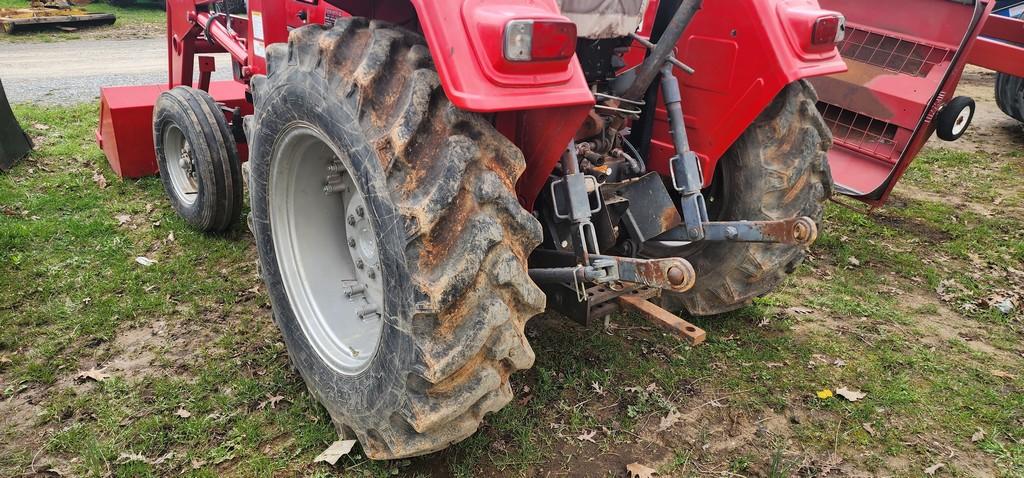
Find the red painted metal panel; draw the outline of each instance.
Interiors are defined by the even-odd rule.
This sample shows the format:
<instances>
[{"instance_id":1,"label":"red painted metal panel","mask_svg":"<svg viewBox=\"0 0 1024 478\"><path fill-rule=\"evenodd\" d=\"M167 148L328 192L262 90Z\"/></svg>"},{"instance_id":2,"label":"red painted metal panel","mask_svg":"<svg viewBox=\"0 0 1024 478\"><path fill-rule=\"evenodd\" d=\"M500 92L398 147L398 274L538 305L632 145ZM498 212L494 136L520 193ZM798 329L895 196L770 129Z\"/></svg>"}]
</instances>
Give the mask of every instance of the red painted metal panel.
<instances>
[{"instance_id":1,"label":"red painted metal panel","mask_svg":"<svg viewBox=\"0 0 1024 478\"><path fill-rule=\"evenodd\" d=\"M690 144L701 160L705 184L710 184L718 160L761 112L787 84L800 79L845 71L846 67L834 46L811 46L811 29L815 19L836 12L819 9L816 0L734 0L729 2L706 1L678 43L680 58L696 70L694 75L679 73L683 96L683 107ZM650 168L664 175L668 175L668 161L675 153L664 107L656 110L655 125L648 161ZM649 36L654 23L648 19L644 23L641 35ZM634 50L629 58L632 62L643 58Z\"/></svg>"},{"instance_id":2,"label":"red painted metal panel","mask_svg":"<svg viewBox=\"0 0 1024 478\"><path fill-rule=\"evenodd\" d=\"M472 111L493 112L594 104L593 96L590 92L578 61L574 58L567 63L547 62L514 65L504 60L501 45L503 35L497 34L507 21L515 19L556 19L567 21L560 13L554 0L538 0L530 2L503 0L486 2L478 0L449 1L411 0L419 15L419 22L437 67L442 86L450 100L460 108Z\"/></svg>"},{"instance_id":3,"label":"red painted metal panel","mask_svg":"<svg viewBox=\"0 0 1024 478\"><path fill-rule=\"evenodd\" d=\"M101 88L101 106L99 127L96 133L97 142L105 154L112 169L119 177L134 178L152 175L158 172L155 156L153 133L153 109L156 101L160 94L168 89L166 85L157 85L127 86ZM234 81L211 82L210 93L217 101L234 108L242 108L243 114L252 114L252 106L245 99L245 85ZM247 158L247 149L244 144L239 144L239 154L243 161Z\"/></svg>"},{"instance_id":4,"label":"red painted metal panel","mask_svg":"<svg viewBox=\"0 0 1024 478\"><path fill-rule=\"evenodd\" d=\"M967 60L966 52L974 45L993 3L985 0L974 6L943 0L821 0L822 5L841 12L847 17L848 34L839 51L850 66L848 72L812 80L821 100L818 107L832 130L835 142L829 156L833 179L843 192L874 206L883 204L894 186L934 130L933 118L952 97Z\"/></svg>"}]
</instances>

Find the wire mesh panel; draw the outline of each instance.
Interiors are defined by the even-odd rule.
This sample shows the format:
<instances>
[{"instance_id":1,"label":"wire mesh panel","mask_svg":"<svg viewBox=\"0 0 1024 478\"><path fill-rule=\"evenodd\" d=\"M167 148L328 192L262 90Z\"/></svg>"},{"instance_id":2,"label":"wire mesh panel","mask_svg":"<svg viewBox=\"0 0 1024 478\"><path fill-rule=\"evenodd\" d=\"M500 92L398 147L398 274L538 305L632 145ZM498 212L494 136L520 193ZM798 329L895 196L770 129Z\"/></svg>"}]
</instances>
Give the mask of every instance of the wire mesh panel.
<instances>
[{"instance_id":1,"label":"wire mesh panel","mask_svg":"<svg viewBox=\"0 0 1024 478\"><path fill-rule=\"evenodd\" d=\"M895 139L899 128L895 125L827 103L819 100L817 108L830 128L836 144L891 162L898 160L901 152Z\"/></svg>"},{"instance_id":2,"label":"wire mesh panel","mask_svg":"<svg viewBox=\"0 0 1024 478\"><path fill-rule=\"evenodd\" d=\"M913 76L926 77L937 64L953 59L953 51L944 48L931 46L924 44L848 26L844 40L838 46L840 52L844 59L851 59L881 67L888 70Z\"/></svg>"}]
</instances>

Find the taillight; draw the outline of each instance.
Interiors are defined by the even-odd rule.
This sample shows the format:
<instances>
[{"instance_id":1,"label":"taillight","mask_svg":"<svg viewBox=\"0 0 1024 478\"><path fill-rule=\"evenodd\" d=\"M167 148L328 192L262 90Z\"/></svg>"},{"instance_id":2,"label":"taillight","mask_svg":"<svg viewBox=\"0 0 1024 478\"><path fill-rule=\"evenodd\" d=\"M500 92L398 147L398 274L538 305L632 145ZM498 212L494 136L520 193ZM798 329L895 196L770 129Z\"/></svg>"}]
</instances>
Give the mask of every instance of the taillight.
<instances>
[{"instance_id":1,"label":"taillight","mask_svg":"<svg viewBox=\"0 0 1024 478\"><path fill-rule=\"evenodd\" d=\"M819 45L839 43L845 38L845 18L841 15L828 15L830 16L821 17L816 20L812 32L812 44Z\"/></svg>"},{"instance_id":2,"label":"taillight","mask_svg":"<svg viewBox=\"0 0 1024 478\"><path fill-rule=\"evenodd\" d=\"M576 26L573 22L530 20L511 20L506 25L504 35L504 56L509 61L517 62L567 60L574 55L577 36Z\"/></svg>"}]
</instances>

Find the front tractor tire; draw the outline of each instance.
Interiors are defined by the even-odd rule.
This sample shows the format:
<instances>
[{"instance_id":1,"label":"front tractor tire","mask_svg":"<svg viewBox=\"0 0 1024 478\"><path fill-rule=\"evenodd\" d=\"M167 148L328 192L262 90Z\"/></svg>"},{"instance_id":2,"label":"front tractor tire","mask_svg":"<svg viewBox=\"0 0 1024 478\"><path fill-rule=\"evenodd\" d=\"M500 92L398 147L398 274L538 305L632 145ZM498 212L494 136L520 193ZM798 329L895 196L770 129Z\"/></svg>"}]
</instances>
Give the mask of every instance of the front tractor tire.
<instances>
[{"instance_id":1,"label":"front tractor tire","mask_svg":"<svg viewBox=\"0 0 1024 478\"><path fill-rule=\"evenodd\" d=\"M834 191L826 155L832 143L832 135L816 108L817 96L808 82L800 81L788 85L758 117L720 160L711 186L704 191L711 220L779 220L801 216L811 217L820 226L824 203ZM683 308L692 315L714 315L741 308L777 287L805 258L805 247L793 245L719 242L700 242L683 245L662 243L646 246L645 254L658 257L679 256L688 259L696 270L697 282L693 288L682 294L664 293L667 306Z\"/></svg>"},{"instance_id":2,"label":"front tractor tire","mask_svg":"<svg viewBox=\"0 0 1024 478\"><path fill-rule=\"evenodd\" d=\"M202 232L217 233L231 228L240 218L243 200L241 168L235 143L219 106L207 92L186 86L179 86L160 94L154 108L154 140L158 168L165 191L175 211L192 227Z\"/></svg>"},{"instance_id":3,"label":"front tractor tire","mask_svg":"<svg viewBox=\"0 0 1024 478\"><path fill-rule=\"evenodd\" d=\"M532 366L535 357L523 333L526 320L544 310L545 296L527 275L526 258L542 238L540 223L518 205L512 188L526 166L521 152L480 116L456 109L444 95L422 37L386 24L350 17L329 28L313 25L291 31L289 42L267 48L268 74L252 79L256 113L246 121L251 147L251 208L262 273L291 359L315 397L325 406L342 436L355 436L370 459L394 459L438 451L473 434L485 414L499 410L512 399L509 374Z\"/></svg>"}]
</instances>

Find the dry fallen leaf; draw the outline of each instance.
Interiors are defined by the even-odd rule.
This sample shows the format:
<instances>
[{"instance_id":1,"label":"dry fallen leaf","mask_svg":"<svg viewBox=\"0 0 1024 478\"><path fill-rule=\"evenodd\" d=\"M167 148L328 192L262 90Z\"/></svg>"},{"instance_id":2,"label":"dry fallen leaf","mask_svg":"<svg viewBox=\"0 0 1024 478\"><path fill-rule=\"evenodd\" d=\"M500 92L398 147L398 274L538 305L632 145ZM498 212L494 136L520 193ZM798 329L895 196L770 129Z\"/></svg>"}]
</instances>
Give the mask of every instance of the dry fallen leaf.
<instances>
[{"instance_id":1,"label":"dry fallen leaf","mask_svg":"<svg viewBox=\"0 0 1024 478\"><path fill-rule=\"evenodd\" d=\"M350 452L357 440L337 440L315 458L313 462L325 462L331 465L335 465L340 458Z\"/></svg>"},{"instance_id":2,"label":"dry fallen leaf","mask_svg":"<svg viewBox=\"0 0 1024 478\"><path fill-rule=\"evenodd\" d=\"M824 389L815 393L819 399L827 399L833 397L833 392L829 389Z\"/></svg>"},{"instance_id":3,"label":"dry fallen leaf","mask_svg":"<svg viewBox=\"0 0 1024 478\"><path fill-rule=\"evenodd\" d=\"M929 467L924 470L924 473L930 476L933 476L939 469L944 467L946 465L943 463L937 463Z\"/></svg>"},{"instance_id":4,"label":"dry fallen leaf","mask_svg":"<svg viewBox=\"0 0 1024 478\"><path fill-rule=\"evenodd\" d=\"M861 263L856 257L852 256L851 255L848 259L848 263L852 266L856 267L861 265Z\"/></svg>"},{"instance_id":5,"label":"dry fallen leaf","mask_svg":"<svg viewBox=\"0 0 1024 478\"><path fill-rule=\"evenodd\" d=\"M593 430L589 432L585 432L575 438L581 441L588 441L597 444L593 437L597 434L597 430Z\"/></svg>"},{"instance_id":6,"label":"dry fallen leaf","mask_svg":"<svg viewBox=\"0 0 1024 478\"><path fill-rule=\"evenodd\" d=\"M594 381L595 382L592 382L591 386L595 393L596 393L601 396L602 396L606 393L605 392L603 388L598 382Z\"/></svg>"},{"instance_id":7,"label":"dry fallen leaf","mask_svg":"<svg viewBox=\"0 0 1024 478\"><path fill-rule=\"evenodd\" d=\"M657 431L664 431L670 428L676 424L680 419L683 416L675 410L671 410L666 416L661 419Z\"/></svg>"},{"instance_id":8,"label":"dry fallen leaf","mask_svg":"<svg viewBox=\"0 0 1024 478\"><path fill-rule=\"evenodd\" d=\"M271 396L270 394L266 394L267 400L260 403L257 407L257 409L263 410L268 404L271 409L275 409L278 402L284 400L284 397L280 395Z\"/></svg>"},{"instance_id":9,"label":"dry fallen leaf","mask_svg":"<svg viewBox=\"0 0 1024 478\"><path fill-rule=\"evenodd\" d=\"M191 417L191 413L189 411L182 407L180 407L175 413L178 417L186 419L190 417Z\"/></svg>"},{"instance_id":10,"label":"dry fallen leaf","mask_svg":"<svg viewBox=\"0 0 1024 478\"><path fill-rule=\"evenodd\" d=\"M166 239L167 242L175 242L175 236L173 231L171 231L168 235Z\"/></svg>"},{"instance_id":11,"label":"dry fallen leaf","mask_svg":"<svg viewBox=\"0 0 1024 478\"><path fill-rule=\"evenodd\" d=\"M89 370L81 371L76 377L81 380L86 380L90 379L99 382L101 382L109 378L111 376L103 371L106 369L98 369L94 367Z\"/></svg>"},{"instance_id":12,"label":"dry fallen leaf","mask_svg":"<svg viewBox=\"0 0 1024 478\"><path fill-rule=\"evenodd\" d=\"M972 444L985 438L985 433L982 428L978 427L977 429L976 427L976 432L972 435L971 440Z\"/></svg>"},{"instance_id":13,"label":"dry fallen leaf","mask_svg":"<svg viewBox=\"0 0 1024 478\"><path fill-rule=\"evenodd\" d=\"M105 177L101 172L96 172L93 176L93 180L97 185L99 189L105 189L107 186L107 182Z\"/></svg>"},{"instance_id":14,"label":"dry fallen leaf","mask_svg":"<svg viewBox=\"0 0 1024 478\"><path fill-rule=\"evenodd\" d=\"M998 377L1012 380L1017 378L1016 375L1000 370L994 369L990 371L991 375Z\"/></svg>"},{"instance_id":15,"label":"dry fallen leaf","mask_svg":"<svg viewBox=\"0 0 1024 478\"><path fill-rule=\"evenodd\" d=\"M626 465L626 470L630 478L652 478L653 475L656 474L656 470L641 464L637 463L633 463Z\"/></svg>"},{"instance_id":16,"label":"dry fallen leaf","mask_svg":"<svg viewBox=\"0 0 1024 478\"><path fill-rule=\"evenodd\" d=\"M851 402L855 402L865 397L867 394L857 390L852 390L845 387L840 387L834 392L838 395L846 399Z\"/></svg>"},{"instance_id":17,"label":"dry fallen leaf","mask_svg":"<svg viewBox=\"0 0 1024 478\"><path fill-rule=\"evenodd\" d=\"M148 258L144 256L139 256L135 258L135 262L136 262L141 265L147 267L156 264L157 262L156 260Z\"/></svg>"},{"instance_id":18,"label":"dry fallen leaf","mask_svg":"<svg viewBox=\"0 0 1024 478\"><path fill-rule=\"evenodd\" d=\"M863 429L867 432L868 432L870 436L874 437L876 436L876 432L871 424L866 422L862 424Z\"/></svg>"},{"instance_id":19,"label":"dry fallen leaf","mask_svg":"<svg viewBox=\"0 0 1024 478\"><path fill-rule=\"evenodd\" d=\"M119 214L114 216L117 221L119 226L123 226L131 221L131 216L127 214Z\"/></svg>"}]
</instances>

